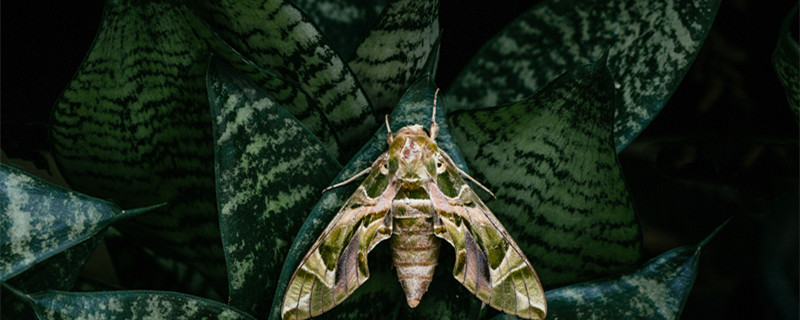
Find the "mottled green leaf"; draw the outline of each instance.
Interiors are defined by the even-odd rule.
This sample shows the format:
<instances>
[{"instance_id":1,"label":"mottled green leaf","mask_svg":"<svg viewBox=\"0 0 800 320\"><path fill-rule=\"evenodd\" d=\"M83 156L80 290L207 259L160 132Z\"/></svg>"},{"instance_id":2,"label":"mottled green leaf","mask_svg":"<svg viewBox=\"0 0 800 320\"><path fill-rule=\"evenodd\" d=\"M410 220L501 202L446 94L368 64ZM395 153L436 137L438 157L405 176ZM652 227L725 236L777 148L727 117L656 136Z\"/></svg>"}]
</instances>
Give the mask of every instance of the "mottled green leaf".
<instances>
[{"instance_id":1,"label":"mottled green leaf","mask_svg":"<svg viewBox=\"0 0 800 320\"><path fill-rule=\"evenodd\" d=\"M5 281L41 262L65 250L89 239L102 231L113 222L123 217L131 216L144 210L124 211L112 203L71 191L27 174L4 164L0 164L0 227L3 235L0 239L0 281Z\"/></svg>"},{"instance_id":2,"label":"mottled green leaf","mask_svg":"<svg viewBox=\"0 0 800 320\"><path fill-rule=\"evenodd\" d=\"M355 76L337 54L327 43L326 39L319 30L304 13L290 2L285 0L253 0L241 1L227 0L225 1L204 1L194 2L201 14L222 38L243 55L261 67L276 73L286 80L296 83L319 107L325 120L337 129L334 134L339 146L349 148L340 152L339 159L348 159L367 138L372 130L378 125L369 103Z\"/></svg>"},{"instance_id":3,"label":"mottled green leaf","mask_svg":"<svg viewBox=\"0 0 800 320\"><path fill-rule=\"evenodd\" d=\"M558 78L529 99L512 105L457 113L450 117L453 134L475 178L483 183L498 196L489 200L485 202L527 255L545 288L594 278L616 272L636 262L640 256L641 239L640 230L616 157L612 137L614 91L612 77L602 62L579 68Z\"/></svg>"},{"instance_id":4,"label":"mottled green leaf","mask_svg":"<svg viewBox=\"0 0 800 320\"><path fill-rule=\"evenodd\" d=\"M417 75L424 67L429 55L439 36L438 1L396 0L390 2L368 35L359 45L349 65L366 92L375 111L380 115L389 113L399 100L404 91L417 79Z\"/></svg>"},{"instance_id":5,"label":"mottled green leaf","mask_svg":"<svg viewBox=\"0 0 800 320\"><path fill-rule=\"evenodd\" d=\"M37 264L8 280L8 284L24 292L34 292L48 290L70 290L76 282L80 271L84 264L95 250L104 232L101 232L87 240L71 247ZM25 301L14 295L6 292L0 294L2 306L0 310L0 319L31 319L35 317L33 309Z\"/></svg>"},{"instance_id":6,"label":"mottled green leaf","mask_svg":"<svg viewBox=\"0 0 800 320\"><path fill-rule=\"evenodd\" d=\"M800 122L800 46L791 33L792 22L798 19L798 6L795 6L787 15L782 23L777 46L776 47L772 57L772 62L779 79L785 90L789 105L795 116L795 120Z\"/></svg>"},{"instance_id":7,"label":"mottled green leaf","mask_svg":"<svg viewBox=\"0 0 800 320\"><path fill-rule=\"evenodd\" d=\"M633 0L594 1L572 0L545 0L520 16L484 46L454 82L447 94L453 98L454 106L460 109L473 109L509 103L529 96L566 71L598 59L608 51L608 65L616 82L616 116L614 125L616 150L620 151L644 129L657 114L675 90L693 61L705 38L716 13L720 0L679 0L657 1Z\"/></svg>"},{"instance_id":8,"label":"mottled green leaf","mask_svg":"<svg viewBox=\"0 0 800 320\"><path fill-rule=\"evenodd\" d=\"M209 69L208 80L209 97L214 121L217 186L221 233L228 269L230 304L254 314L264 314L269 306L266 302L274 295L278 275L289 247L301 224L323 190L342 167L325 149L317 138L288 112L254 84L246 80L230 66L220 59L214 59Z\"/></svg>"},{"instance_id":9,"label":"mottled green leaf","mask_svg":"<svg viewBox=\"0 0 800 320\"><path fill-rule=\"evenodd\" d=\"M651 319L666 320L679 319L682 310L692 288L697 274L697 267L702 248L726 225L727 221L696 246L678 247L653 258L638 268L619 275L558 288L546 292L548 307L547 319L573 320L596 319ZM492 320L510 320L519 318L509 315L498 315Z\"/></svg>"},{"instance_id":10,"label":"mottled green leaf","mask_svg":"<svg viewBox=\"0 0 800 320\"><path fill-rule=\"evenodd\" d=\"M619 276L567 286L546 292L548 304L548 318L557 319L678 319L681 311L695 280L697 264L700 252L699 247L688 246L674 249L650 260L639 269Z\"/></svg>"},{"instance_id":11,"label":"mottled green leaf","mask_svg":"<svg viewBox=\"0 0 800 320\"><path fill-rule=\"evenodd\" d=\"M377 318L392 313L396 314L400 308L408 309L405 298L394 271L391 267L391 256L379 246L370 257L370 279L340 305L322 315L322 317L340 318L354 315L359 318ZM357 181L345 186L328 191L320 199L301 228L287 256L269 314L269 319L278 319L284 291L289 280L300 260L328 223L361 181ZM434 97L436 89L428 72L406 92L389 117L390 125L395 132L406 125L421 124L427 128L430 123ZM343 181L370 166L379 155L386 151L387 144L386 140L387 132L386 127L382 126L372 135L370 140L352 160L344 168L334 180L334 184ZM437 123L441 126L437 140L440 147L449 153L459 167L464 168L463 159L453 143L445 117L446 108L442 105L443 101L440 98L437 102ZM416 311L416 315L445 314L449 312L438 308L452 305L443 298L432 297L430 300L426 294ZM447 285L448 281L441 281L442 288L430 289L440 291L445 295L452 297L463 291L462 297L471 295L465 290ZM449 267L442 267L441 273L452 279L452 262ZM460 305L447 308L456 315L463 311L458 309ZM438 277L431 286L436 288L438 279L443 277ZM435 61L435 56L428 60ZM435 63L429 62L429 66Z\"/></svg>"},{"instance_id":12,"label":"mottled green leaf","mask_svg":"<svg viewBox=\"0 0 800 320\"><path fill-rule=\"evenodd\" d=\"M254 317L235 308L216 301L174 292L152 291L119 291L97 292L76 292L46 291L32 294L25 294L21 292L14 292L30 302L40 319L54 320L59 319L131 319L224 319L228 320L239 319L255 319Z\"/></svg>"},{"instance_id":13,"label":"mottled green leaf","mask_svg":"<svg viewBox=\"0 0 800 320\"><path fill-rule=\"evenodd\" d=\"M210 116L204 78L208 62L208 49L205 38L196 34L190 25L200 19L180 1L128 1L112 0L107 2L102 23L94 42L79 69L54 106L51 130L54 156L69 184L78 191L104 199L111 199L122 207L135 207L163 202L169 204L157 214L145 215L118 225L119 229L131 238L131 243L145 243L152 249L187 260L207 277L224 286L224 258L220 244L214 193L213 150Z\"/></svg>"},{"instance_id":14,"label":"mottled green leaf","mask_svg":"<svg viewBox=\"0 0 800 320\"><path fill-rule=\"evenodd\" d=\"M617 276L563 287L546 292L549 310L548 319L662 319L667 320L678 319L695 281L701 250L708 242L728 222L725 222L708 237L695 246L688 246L676 248L657 256L636 269Z\"/></svg>"},{"instance_id":15,"label":"mottled green leaf","mask_svg":"<svg viewBox=\"0 0 800 320\"><path fill-rule=\"evenodd\" d=\"M312 98L308 96L298 84L283 78L258 66L253 62L241 55L215 34L210 36L212 47L215 53L226 60L232 66L245 77L251 80L271 98L288 111L308 128L315 135L320 139L325 147L334 157L338 156L341 148L335 134L336 129L324 118L324 114Z\"/></svg>"},{"instance_id":16,"label":"mottled green leaf","mask_svg":"<svg viewBox=\"0 0 800 320\"><path fill-rule=\"evenodd\" d=\"M304 11L326 36L330 44L339 54L343 58L349 58L361 40L365 37L366 33L382 11L386 4L386 0L294 0L293 2Z\"/></svg>"}]
</instances>

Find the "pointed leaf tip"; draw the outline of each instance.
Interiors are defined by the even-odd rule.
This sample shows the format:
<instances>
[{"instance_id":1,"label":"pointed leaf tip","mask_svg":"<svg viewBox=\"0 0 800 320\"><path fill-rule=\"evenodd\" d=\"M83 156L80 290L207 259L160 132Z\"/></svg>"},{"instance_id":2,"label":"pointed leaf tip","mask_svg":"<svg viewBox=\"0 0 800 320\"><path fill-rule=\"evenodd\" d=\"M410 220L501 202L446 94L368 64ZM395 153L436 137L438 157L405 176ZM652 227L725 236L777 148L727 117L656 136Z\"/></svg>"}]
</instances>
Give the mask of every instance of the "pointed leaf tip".
<instances>
[{"instance_id":1,"label":"pointed leaf tip","mask_svg":"<svg viewBox=\"0 0 800 320\"><path fill-rule=\"evenodd\" d=\"M137 215L143 213L147 212L152 211L165 206L169 203L165 202L164 202L159 204L144 207L125 210L122 210L122 214L117 218L125 218Z\"/></svg>"},{"instance_id":2,"label":"pointed leaf tip","mask_svg":"<svg viewBox=\"0 0 800 320\"><path fill-rule=\"evenodd\" d=\"M13 287L6 282L4 281L5 282L0 282L0 285L5 289L9 291L14 295L19 298L25 301L32 301L31 297L23 292Z\"/></svg>"},{"instance_id":3,"label":"pointed leaf tip","mask_svg":"<svg viewBox=\"0 0 800 320\"><path fill-rule=\"evenodd\" d=\"M704 239L697 244L697 249L700 250L713 238L735 217L733 216L726 220L713 231Z\"/></svg>"},{"instance_id":4,"label":"pointed leaf tip","mask_svg":"<svg viewBox=\"0 0 800 320\"><path fill-rule=\"evenodd\" d=\"M423 69L424 75L428 78L430 82L435 82L436 72L437 72L440 55L441 38L443 34L443 31L440 31L439 35L430 51L424 67Z\"/></svg>"},{"instance_id":5,"label":"pointed leaf tip","mask_svg":"<svg viewBox=\"0 0 800 320\"><path fill-rule=\"evenodd\" d=\"M120 216L121 209L113 203L72 191L43 180L24 172L3 164L0 167L0 211L0 228L7 233L0 239L0 280L5 281L41 262L55 255L79 244L104 231L107 226Z\"/></svg>"}]
</instances>

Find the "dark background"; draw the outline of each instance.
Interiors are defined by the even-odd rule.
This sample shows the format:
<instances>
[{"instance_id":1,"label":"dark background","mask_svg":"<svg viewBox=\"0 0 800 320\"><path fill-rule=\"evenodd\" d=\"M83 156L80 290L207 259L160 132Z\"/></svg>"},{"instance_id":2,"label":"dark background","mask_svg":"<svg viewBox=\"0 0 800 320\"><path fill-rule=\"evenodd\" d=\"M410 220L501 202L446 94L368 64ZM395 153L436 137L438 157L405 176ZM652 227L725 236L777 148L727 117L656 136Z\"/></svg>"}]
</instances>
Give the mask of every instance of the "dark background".
<instances>
[{"instance_id":1,"label":"dark background","mask_svg":"<svg viewBox=\"0 0 800 320\"><path fill-rule=\"evenodd\" d=\"M735 217L702 252L697 280L681 319L798 319L798 120L791 112L770 60L776 43L781 20L795 3L791 1L724 0L708 38L695 63L674 95L657 118L619 157L643 226L646 259L678 246L695 244L728 218ZM89 48L101 20L103 1L37 1L2 2L0 24L0 147L9 158L33 160L39 167L47 167L39 151L47 149L47 124L50 108L77 68ZM445 89L484 42L517 15L533 5L530 1L499 2L445 1L440 8L441 26L444 30L437 83Z\"/></svg>"}]
</instances>

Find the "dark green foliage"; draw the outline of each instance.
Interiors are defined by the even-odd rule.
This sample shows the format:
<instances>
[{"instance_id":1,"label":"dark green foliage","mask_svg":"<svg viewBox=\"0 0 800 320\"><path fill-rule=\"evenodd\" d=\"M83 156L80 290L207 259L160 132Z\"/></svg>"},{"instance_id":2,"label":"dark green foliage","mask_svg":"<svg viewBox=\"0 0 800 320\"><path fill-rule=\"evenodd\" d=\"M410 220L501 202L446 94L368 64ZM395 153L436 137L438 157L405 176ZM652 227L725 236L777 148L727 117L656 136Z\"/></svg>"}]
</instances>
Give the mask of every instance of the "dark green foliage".
<instances>
[{"instance_id":1,"label":"dark green foliage","mask_svg":"<svg viewBox=\"0 0 800 320\"><path fill-rule=\"evenodd\" d=\"M4 164L0 181L3 317L38 315L42 319L111 318L141 319L150 316L178 318L278 319L285 287L298 262L358 184L354 183L320 194L327 185L345 180L368 167L386 148L385 114L393 131L416 123L428 128L436 104L437 142L462 170L469 172L498 196L485 201L530 259L548 292L552 315L562 319L584 318L588 309L598 318L615 317L628 311L671 320L680 315L694 277L700 247L674 249L637 268L642 256L642 234L616 154L647 126L676 89L703 42L720 1L674 0L656 3L638 0L601 2L546 0L522 15L488 43L444 96L435 84L440 48L439 1L404 0L368 2L357 0L298 1L274 0L218 1L109 1L94 44L53 108L51 132L55 158L72 188L129 208L168 202L163 208L118 225L120 232L104 239L113 249L131 244L131 250L110 250L120 278L121 290L78 292L104 286L89 280L76 287L79 270L112 222L130 214L112 203L46 184ZM452 278L453 252L444 250L433 283L417 308L408 309L385 247L380 245L369 258L370 279L341 305L320 316L324 318L489 318L495 315ZM179 291L136 291L142 287ZM634 296L642 305L624 304Z\"/></svg>"}]
</instances>

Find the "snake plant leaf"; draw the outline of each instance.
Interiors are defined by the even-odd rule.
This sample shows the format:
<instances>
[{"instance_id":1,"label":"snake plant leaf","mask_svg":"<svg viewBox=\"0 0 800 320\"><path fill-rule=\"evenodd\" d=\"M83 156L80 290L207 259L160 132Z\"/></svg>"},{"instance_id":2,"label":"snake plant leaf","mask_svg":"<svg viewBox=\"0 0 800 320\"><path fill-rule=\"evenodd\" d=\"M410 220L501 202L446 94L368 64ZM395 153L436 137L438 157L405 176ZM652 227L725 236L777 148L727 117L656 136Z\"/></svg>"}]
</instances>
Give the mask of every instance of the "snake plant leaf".
<instances>
[{"instance_id":1,"label":"snake plant leaf","mask_svg":"<svg viewBox=\"0 0 800 320\"><path fill-rule=\"evenodd\" d=\"M340 145L348 149L341 150L339 159L349 159L365 141L378 125L367 97L350 69L327 43L326 39L320 31L302 11L288 0L250 0L244 1L226 0L224 1L198 1L193 3L200 14L226 42L243 55L265 69L274 72L283 78L298 84L304 92L314 100L323 114L323 118L334 128L340 129L332 133Z\"/></svg>"},{"instance_id":2,"label":"snake plant leaf","mask_svg":"<svg viewBox=\"0 0 800 320\"><path fill-rule=\"evenodd\" d=\"M336 129L327 121L319 107L298 84L283 78L274 73L260 67L250 60L243 56L218 36L209 33L210 43L215 54L223 58L240 73L266 92L266 94L298 119L315 135L320 139L327 150L336 158L339 154L340 147L334 133ZM201 29L206 26L197 26Z\"/></svg>"},{"instance_id":3,"label":"snake plant leaf","mask_svg":"<svg viewBox=\"0 0 800 320\"><path fill-rule=\"evenodd\" d=\"M558 78L529 99L511 105L456 113L450 117L452 132L475 178L485 184L498 198L485 201L526 254L539 276L545 288L586 280L617 272L637 262L641 254L641 232L617 160L612 139L614 89L611 76L603 61L581 67Z\"/></svg>"},{"instance_id":4,"label":"snake plant leaf","mask_svg":"<svg viewBox=\"0 0 800 320\"><path fill-rule=\"evenodd\" d=\"M20 290L27 292L34 292L48 290L70 290L76 282L80 271L84 264L94 252L104 233L104 231L93 236L88 240L75 245L33 266L29 269L8 280L8 284ZM0 297L2 306L0 310L0 319L31 319L36 318L33 309L24 301L12 294L2 293Z\"/></svg>"},{"instance_id":5,"label":"snake plant leaf","mask_svg":"<svg viewBox=\"0 0 800 320\"><path fill-rule=\"evenodd\" d=\"M678 319L695 280L700 251L700 247L686 246L673 249L652 259L636 270L617 276L567 286L545 292L548 305L548 319L559 319L564 320L581 319L662 319L667 320ZM505 320L518 319L517 317L503 314L491 319L496 320Z\"/></svg>"},{"instance_id":6,"label":"snake plant leaf","mask_svg":"<svg viewBox=\"0 0 800 320\"><path fill-rule=\"evenodd\" d=\"M780 81L784 88L789 105L795 116L795 121L800 121L800 46L791 34L790 30L793 21L798 19L798 5L789 11L782 23L777 46L774 51L772 58L772 62Z\"/></svg>"},{"instance_id":7,"label":"snake plant leaf","mask_svg":"<svg viewBox=\"0 0 800 320\"><path fill-rule=\"evenodd\" d=\"M705 239L695 246L687 246L675 248L652 259L637 269L616 276L563 287L546 292L549 312L548 317L555 319L660 319L666 320L678 319L695 281L698 263L702 249L727 223L727 220Z\"/></svg>"},{"instance_id":8,"label":"snake plant leaf","mask_svg":"<svg viewBox=\"0 0 800 320\"><path fill-rule=\"evenodd\" d=\"M219 302L176 292L152 291L118 291L96 292L77 292L47 291L30 294L26 294L12 288L11 291L29 302L33 307L39 319L55 320L60 319L199 319L240 319L255 320L252 316L235 308Z\"/></svg>"},{"instance_id":9,"label":"snake plant leaf","mask_svg":"<svg viewBox=\"0 0 800 320\"><path fill-rule=\"evenodd\" d=\"M248 81L223 60L214 58L210 66L207 80L214 127L217 188L221 233L228 269L230 304L252 314L264 314L269 306L265 304L274 294L278 275L287 251L303 220L315 203L321 192L342 168L325 149L317 138L289 113L252 82Z\"/></svg>"},{"instance_id":10,"label":"snake plant leaf","mask_svg":"<svg viewBox=\"0 0 800 320\"><path fill-rule=\"evenodd\" d=\"M348 64L356 75L368 96L376 113L380 115L388 113L395 106L406 89L417 80L417 75L424 66L439 37L438 0L431 1L409 0L395 0L390 2L372 29L356 50L353 58Z\"/></svg>"},{"instance_id":11,"label":"snake plant leaf","mask_svg":"<svg viewBox=\"0 0 800 320\"><path fill-rule=\"evenodd\" d=\"M709 30L721 0L669 0L665 1L627 0L597 1L571 0L545 0L520 16L485 45L456 79L448 92L456 108L473 109L510 103L531 95L564 72L597 59L608 52L608 65L616 82L615 146L618 153L651 122L678 86L697 54Z\"/></svg>"},{"instance_id":12,"label":"snake plant leaf","mask_svg":"<svg viewBox=\"0 0 800 320\"><path fill-rule=\"evenodd\" d=\"M331 46L338 52L341 57L346 59L350 57L359 43L366 35L366 31L368 31L386 5L386 0L293 0L295 4L304 11L326 36Z\"/></svg>"},{"instance_id":13,"label":"snake plant leaf","mask_svg":"<svg viewBox=\"0 0 800 320\"><path fill-rule=\"evenodd\" d=\"M112 0L107 2L102 22L96 38L79 69L54 106L51 128L54 155L66 180L77 190L96 197L112 200L123 207L137 207L163 202L169 202L158 214L144 215L117 225L124 234L131 237L131 242L147 244L149 248L188 261L206 277L224 288L225 265L220 240L214 193L213 150L210 115L204 79L208 62L208 48L205 39L194 32L191 21L200 19L182 1L130 1Z\"/></svg>"},{"instance_id":14,"label":"snake plant leaf","mask_svg":"<svg viewBox=\"0 0 800 320\"><path fill-rule=\"evenodd\" d=\"M4 234L0 241L0 281L5 281L41 262L85 241L103 231L113 222L123 217L129 217L153 208L147 208L124 211L112 203L81 194L42 180L4 164L0 164L0 226Z\"/></svg>"},{"instance_id":15,"label":"snake plant leaf","mask_svg":"<svg viewBox=\"0 0 800 320\"><path fill-rule=\"evenodd\" d=\"M389 314L396 314L405 304L404 294L391 267L391 256L379 246L371 256L370 279L340 305L322 315L322 317L336 317L354 313L360 318L377 318ZM269 319L280 319L280 309L287 284L300 260L328 223L358 186L359 182L354 182L350 184L325 192L317 203L305 221L291 247L283 267L269 314ZM413 124L421 124L426 127L430 124L433 104L436 88L426 72L404 95L389 117L390 125L394 130ZM342 182L368 167L386 150L387 127L381 126L371 137L369 141L349 163L345 166L332 183ZM437 100L437 122L440 126L438 141L440 147L450 154L457 166L464 168L463 158L458 149L454 149L455 145L445 141L453 141L449 131L449 127L445 121L445 109L441 104L444 100ZM433 300L427 306L432 309L442 305ZM445 314L449 311L457 312L456 308L452 308L447 311L441 310L439 314ZM426 305L426 296L417 309ZM450 294L460 291L456 290L449 290ZM437 285L435 281L432 287Z\"/></svg>"}]
</instances>

